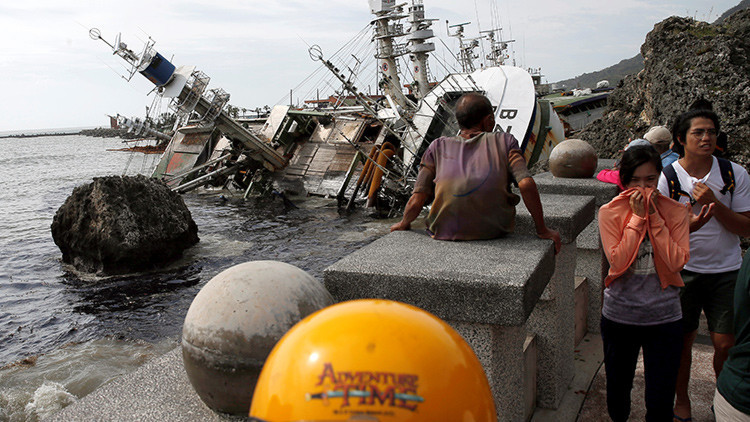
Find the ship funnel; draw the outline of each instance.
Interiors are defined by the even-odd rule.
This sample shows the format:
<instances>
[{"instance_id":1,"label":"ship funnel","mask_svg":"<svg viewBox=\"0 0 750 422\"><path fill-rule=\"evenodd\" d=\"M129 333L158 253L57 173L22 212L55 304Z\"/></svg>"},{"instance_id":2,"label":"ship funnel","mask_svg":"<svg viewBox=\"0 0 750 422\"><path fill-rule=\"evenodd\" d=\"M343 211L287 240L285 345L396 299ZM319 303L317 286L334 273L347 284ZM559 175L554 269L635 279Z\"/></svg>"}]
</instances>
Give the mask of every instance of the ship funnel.
<instances>
[{"instance_id":1,"label":"ship funnel","mask_svg":"<svg viewBox=\"0 0 750 422\"><path fill-rule=\"evenodd\" d=\"M161 87L167 84L171 79L176 69L174 65L160 54L154 50L150 50L144 54L138 68L139 72L158 87Z\"/></svg>"}]
</instances>

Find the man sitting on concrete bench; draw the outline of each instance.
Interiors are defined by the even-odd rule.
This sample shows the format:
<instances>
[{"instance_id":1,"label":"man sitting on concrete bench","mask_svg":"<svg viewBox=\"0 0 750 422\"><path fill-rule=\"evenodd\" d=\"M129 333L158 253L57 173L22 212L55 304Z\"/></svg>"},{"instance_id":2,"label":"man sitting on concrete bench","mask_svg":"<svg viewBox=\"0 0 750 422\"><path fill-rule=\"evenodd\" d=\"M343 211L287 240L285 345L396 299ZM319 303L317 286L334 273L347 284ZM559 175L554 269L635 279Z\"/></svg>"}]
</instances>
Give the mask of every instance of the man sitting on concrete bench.
<instances>
[{"instance_id":1,"label":"man sitting on concrete bench","mask_svg":"<svg viewBox=\"0 0 750 422\"><path fill-rule=\"evenodd\" d=\"M519 202L519 197L510 191L511 180L517 180L521 196L533 219L538 237L553 240L556 253L561 247L560 233L545 226L541 203L536 185L528 170L517 140L510 133L492 132L495 122L491 103L485 96L475 93L463 95L457 102L455 112L460 130L459 137L442 137L434 140L423 155L414 191L406 206L402 220L391 227L391 231L410 229L410 225L418 216L429 199L435 198L427 219L428 230L433 238L443 240L473 240L498 238L513 231L515 223L515 207Z\"/></svg>"}]
</instances>

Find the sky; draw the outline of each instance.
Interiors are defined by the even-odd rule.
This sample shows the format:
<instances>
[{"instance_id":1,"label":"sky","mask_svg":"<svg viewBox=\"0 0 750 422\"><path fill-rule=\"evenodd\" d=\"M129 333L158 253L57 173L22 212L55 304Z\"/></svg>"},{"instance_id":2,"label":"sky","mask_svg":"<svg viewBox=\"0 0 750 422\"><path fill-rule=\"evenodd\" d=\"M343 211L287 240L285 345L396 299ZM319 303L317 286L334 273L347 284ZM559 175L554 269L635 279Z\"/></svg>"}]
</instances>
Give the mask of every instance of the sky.
<instances>
[{"instance_id":1,"label":"sky","mask_svg":"<svg viewBox=\"0 0 750 422\"><path fill-rule=\"evenodd\" d=\"M137 73L129 83L120 76L126 74L123 60L115 56L106 44L89 38L89 28L98 28L103 38L112 44L117 34L137 53L149 36L156 42L155 49L176 65L193 65L211 77L209 88L220 87L231 94L231 105L247 109L289 102L289 92L320 66L309 57L308 46L317 43L328 56L368 27L372 17L367 0L189 0L175 1L131 0L125 1L93 0L26 0L0 3L0 87L4 101L0 102L0 132L10 131L108 125L108 113L142 118L153 101L152 84ZM566 0L527 0L522 2L505 0L423 0L427 16L440 20L433 23L439 49L456 49L457 40L446 35L446 19L452 24L467 22L466 35L473 36L493 25L492 15L498 17L505 38L514 39L512 55L518 66L540 68L547 81L553 82L607 67L638 53L647 33L660 21L675 14L712 22L723 12L737 4L739 0ZM444 64L452 60L444 51L438 55ZM440 66L431 61L432 70Z\"/></svg>"}]
</instances>

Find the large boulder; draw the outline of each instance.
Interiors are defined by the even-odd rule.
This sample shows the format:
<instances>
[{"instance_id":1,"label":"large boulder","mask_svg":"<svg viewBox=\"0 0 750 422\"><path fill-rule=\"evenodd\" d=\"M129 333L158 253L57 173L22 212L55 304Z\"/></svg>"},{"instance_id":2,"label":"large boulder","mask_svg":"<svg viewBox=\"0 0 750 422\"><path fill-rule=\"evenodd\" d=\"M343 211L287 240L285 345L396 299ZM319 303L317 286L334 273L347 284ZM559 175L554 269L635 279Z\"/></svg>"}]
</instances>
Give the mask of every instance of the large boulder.
<instances>
[{"instance_id":1,"label":"large boulder","mask_svg":"<svg viewBox=\"0 0 750 422\"><path fill-rule=\"evenodd\" d=\"M157 268L179 257L185 249L198 242L197 227L181 197L159 181L142 176L109 176L94 179L92 183L74 188L72 194L58 210L51 226L52 236L62 253L63 262L71 264L80 271L105 275L129 273Z\"/></svg>"},{"instance_id":2,"label":"large boulder","mask_svg":"<svg viewBox=\"0 0 750 422\"><path fill-rule=\"evenodd\" d=\"M647 36L641 50L646 67L639 74L626 77L620 86L608 97L608 109L604 116L591 124L579 134L580 138L589 142L602 158L615 157L630 139L640 138L651 126L660 125L671 127L676 116L687 109L699 97L712 101L714 109L721 118L722 130L729 136L728 158L745 166L750 166L750 103L750 8L734 14L717 25L681 17L671 17L657 24Z\"/></svg>"}]
</instances>

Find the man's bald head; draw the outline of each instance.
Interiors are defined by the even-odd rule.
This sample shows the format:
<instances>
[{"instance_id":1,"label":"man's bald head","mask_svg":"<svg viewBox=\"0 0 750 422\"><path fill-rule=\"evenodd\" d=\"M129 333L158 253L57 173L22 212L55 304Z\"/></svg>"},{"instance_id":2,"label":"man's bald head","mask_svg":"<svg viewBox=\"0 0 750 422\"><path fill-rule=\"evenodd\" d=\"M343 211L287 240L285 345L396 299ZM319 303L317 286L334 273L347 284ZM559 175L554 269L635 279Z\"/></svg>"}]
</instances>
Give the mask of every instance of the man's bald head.
<instances>
[{"instance_id":1,"label":"man's bald head","mask_svg":"<svg viewBox=\"0 0 750 422\"><path fill-rule=\"evenodd\" d=\"M479 126L484 118L493 113L492 106L488 98L483 95L476 93L468 93L460 97L456 103L455 114L458 124L461 129L471 129Z\"/></svg>"}]
</instances>

